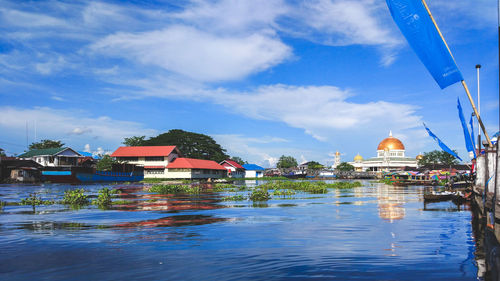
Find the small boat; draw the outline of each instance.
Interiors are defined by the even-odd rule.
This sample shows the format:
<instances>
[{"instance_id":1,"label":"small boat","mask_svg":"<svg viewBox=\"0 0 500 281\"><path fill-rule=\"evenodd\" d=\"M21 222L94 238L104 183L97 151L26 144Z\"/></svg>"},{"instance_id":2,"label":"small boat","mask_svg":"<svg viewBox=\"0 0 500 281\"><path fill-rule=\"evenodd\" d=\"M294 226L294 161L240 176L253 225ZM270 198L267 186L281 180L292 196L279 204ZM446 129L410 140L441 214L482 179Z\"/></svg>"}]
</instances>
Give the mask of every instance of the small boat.
<instances>
[{"instance_id":1,"label":"small boat","mask_svg":"<svg viewBox=\"0 0 500 281\"><path fill-rule=\"evenodd\" d=\"M46 167L41 172L43 180L53 183L80 183L103 182L136 182L144 179L144 169L142 166L138 166L131 164L113 164L112 171L100 171L90 167L79 167L75 166L62 168L63 167Z\"/></svg>"},{"instance_id":2,"label":"small boat","mask_svg":"<svg viewBox=\"0 0 500 281\"><path fill-rule=\"evenodd\" d=\"M423 195L424 199L424 201L433 202L445 201L452 200L456 194L455 192L446 191L440 192L433 191L429 193L426 193Z\"/></svg>"}]
</instances>

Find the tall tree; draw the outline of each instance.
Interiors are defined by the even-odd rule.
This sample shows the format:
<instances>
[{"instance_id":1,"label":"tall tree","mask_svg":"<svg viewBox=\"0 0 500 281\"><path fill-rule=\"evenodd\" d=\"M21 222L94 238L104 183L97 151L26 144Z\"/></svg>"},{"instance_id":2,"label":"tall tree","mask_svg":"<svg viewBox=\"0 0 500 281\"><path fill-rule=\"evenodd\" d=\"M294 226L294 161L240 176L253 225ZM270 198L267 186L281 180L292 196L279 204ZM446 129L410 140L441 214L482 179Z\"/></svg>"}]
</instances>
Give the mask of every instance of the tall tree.
<instances>
[{"instance_id":1,"label":"tall tree","mask_svg":"<svg viewBox=\"0 0 500 281\"><path fill-rule=\"evenodd\" d=\"M96 169L100 171L111 171L112 169L112 165L119 162L111 157L112 156L105 154L107 155L103 155L99 161L97 162Z\"/></svg>"},{"instance_id":2,"label":"tall tree","mask_svg":"<svg viewBox=\"0 0 500 281\"><path fill-rule=\"evenodd\" d=\"M288 168L295 167L298 165L296 159L294 158L295 157L282 155L278 161L277 166L277 168Z\"/></svg>"},{"instance_id":3,"label":"tall tree","mask_svg":"<svg viewBox=\"0 0 500 281\"><path fill-rule=\"evenodd\" d=\"M446 166L455 165L459 163L457 159L450 154L444 151L436 150L433 151L424 153L422 158L418 160L418 165L421 166L434 166L437 164L448 165Z\"/></svg>"},{"instance_id":4,"label":"tall tree","mask_svg":"<svg viewBox=\"0 0 500 281\"><path fill-rule=\"evenodd\" d=\"M201 159L212 160L219 162L229 158L225 151L212 137L202 134L184 131L179 129L172 129L167 132L144 141L142 145L153 146L158 146L175 145L185 157Z\"/></svg>"},{"instance_id":5,"label":"tall tree","mask_svg":"<svg viewBox=\"0 0 500 281\"><path fill-rule=\"evenodd\" d=\"M318 162L314 161L310 161L308 164L307 168L309 169L316 170L324 168L325 167Z\"/></svg>"},{"instance_id":6,"label":"tall tree","mask_svg":"<svg viewBox=\"0 0 500 281\"><path fill-rule=\"evenodd\" d=\"M341 162L336 168L336 170L343 171L354 171L354 166L346 162Z\"/></svg>"},{"instance_id":7,"label":"tall tree","mask_svg":"<svg viewBox=\"0 0 500 281\"><path fill-rule=\"evenodd\" d=\"M64 146L64 143L60 142L62 141L58 141L45 139L38 142L33 142L33 143L29 145L29 150L39 149L56 148L60 148Z\"/></svg>"},{"instance_id":8,"label":"tall tree","mask_svg":"<svg viewBox=\"0 0 500 281\"><path fill-rule=\"evenodd\" d=\"M146 140L145 141L145 136L133 136L128 138L127 139L126 137L122 143L127 146L143 146Z\"/></svg>"},{"instance_id":9,"label":"tall tree","mask_svg":"<svg viewBox=\"0 0 500 281\"><path fill-rule=\"evenodd\" d=\"M248 164L248 162L243 160L243 159L237 156L233 156L231 159L241 165Z\"/></svg>"}]
</instances>

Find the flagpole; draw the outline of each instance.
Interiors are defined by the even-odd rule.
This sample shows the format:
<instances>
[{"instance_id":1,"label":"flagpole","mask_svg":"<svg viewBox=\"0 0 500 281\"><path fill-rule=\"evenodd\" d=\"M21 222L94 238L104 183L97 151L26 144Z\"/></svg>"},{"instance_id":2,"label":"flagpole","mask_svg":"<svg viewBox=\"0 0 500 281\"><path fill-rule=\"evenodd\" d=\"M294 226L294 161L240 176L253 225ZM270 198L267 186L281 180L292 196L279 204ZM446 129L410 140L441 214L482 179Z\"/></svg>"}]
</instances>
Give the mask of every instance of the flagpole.
<instances>
[{"instance_id":1,"label":"flagpole","mask_svg":"<svg viewBox=\"0 0 500 281\"><path fill-rule=\"evenodd\" d=\"M469 91L467 85L463 79L461 83L465 90L469 100L478 120L480 126L483 131L486 138L489 146L493 147L491 141L483 123L477 110L473 100ZM454 61L454 58L449 47L440 30L425 1L426 0L421 0L431 19L440 36Z\"/></svg>"}]
</instances>

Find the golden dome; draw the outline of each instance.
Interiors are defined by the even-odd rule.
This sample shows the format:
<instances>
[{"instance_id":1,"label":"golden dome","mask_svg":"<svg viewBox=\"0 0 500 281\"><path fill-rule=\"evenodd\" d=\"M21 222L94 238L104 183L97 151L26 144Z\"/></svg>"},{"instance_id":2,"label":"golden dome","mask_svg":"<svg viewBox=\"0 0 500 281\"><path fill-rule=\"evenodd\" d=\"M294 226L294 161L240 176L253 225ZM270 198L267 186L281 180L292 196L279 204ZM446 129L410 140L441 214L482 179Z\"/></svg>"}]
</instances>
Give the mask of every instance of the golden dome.
<instances>
[{"instance_id":1,"label":"golden dome","mask_svg":"<svg viewBox=\"0 0 500 281\"><path fill-rule=\"evenodd\" d=\"M399 139L392 137L392 133L390 133L390 136L379 143L377 150L405 150L405 148L403 144Z\"/></svg>"},{"instance_id":2,"label":"golden dome","mask_svg":"<svg viewBox=\"0 0 500 281\"><path fill-rule=\"evenodd\" d=\"M363 157L358 153L354 158L354 161L363 161Z\"/></svg>"},{"instance_id":3,"label":"golden dome","mask_svg":"<svg viewBox=\"0 0 500 281\"><path fill-rule=\"evenodd\" d=\"M420 154L416 156L416 160L420 160L423 159L423 155L421 154Z\"/></svg>"},{"instance_id":4,"label":"golden dome","mask_svg":"<svg viewBox=\"0 0 500 281\"><path fill-rule=\"evenodd\" d=\"M340 152L338 151L336 151L335 155L338 156L340 156Z\"/></svg>"}]
</instances>

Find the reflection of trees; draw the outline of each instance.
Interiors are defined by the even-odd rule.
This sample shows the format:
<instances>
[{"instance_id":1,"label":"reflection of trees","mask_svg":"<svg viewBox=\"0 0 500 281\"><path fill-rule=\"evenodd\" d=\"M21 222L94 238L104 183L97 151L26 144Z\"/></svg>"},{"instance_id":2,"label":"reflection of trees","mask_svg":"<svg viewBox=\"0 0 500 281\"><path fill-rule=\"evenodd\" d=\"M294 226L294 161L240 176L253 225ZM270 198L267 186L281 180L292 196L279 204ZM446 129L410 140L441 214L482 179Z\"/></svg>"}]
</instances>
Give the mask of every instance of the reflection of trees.
<instances>
[{"instance_id":1,"label":"reflection of trees","mask_svg":"<svg viewBox=\"0 0 500 281\"><path fill-rule=\"evenodd\" d=\"M405 204L404 190L400 187L389 185L379 185L378 192L377 199L378 197L379 217L390 221L402 219L405 217L405 213L404 202Z\"/></svg>"},{"instance_id":2,"label":"reflection of trees","mask_svg":"<svg viewBox=\"0 0 500 281\"><path fill-rule=\"evenodd\" d=\"M175 212L187 210L209 210L223 208L226 206L219 204L222 200L222 197L218 194L212 193L192 195L184 194L170 194L166 195L139 193L143 190L129 189L121 189L122 193L118 195L120 200L126 200L123 204L114 206L112 209L128 211L164 211Z\"/></svg>"}]
</instances>

